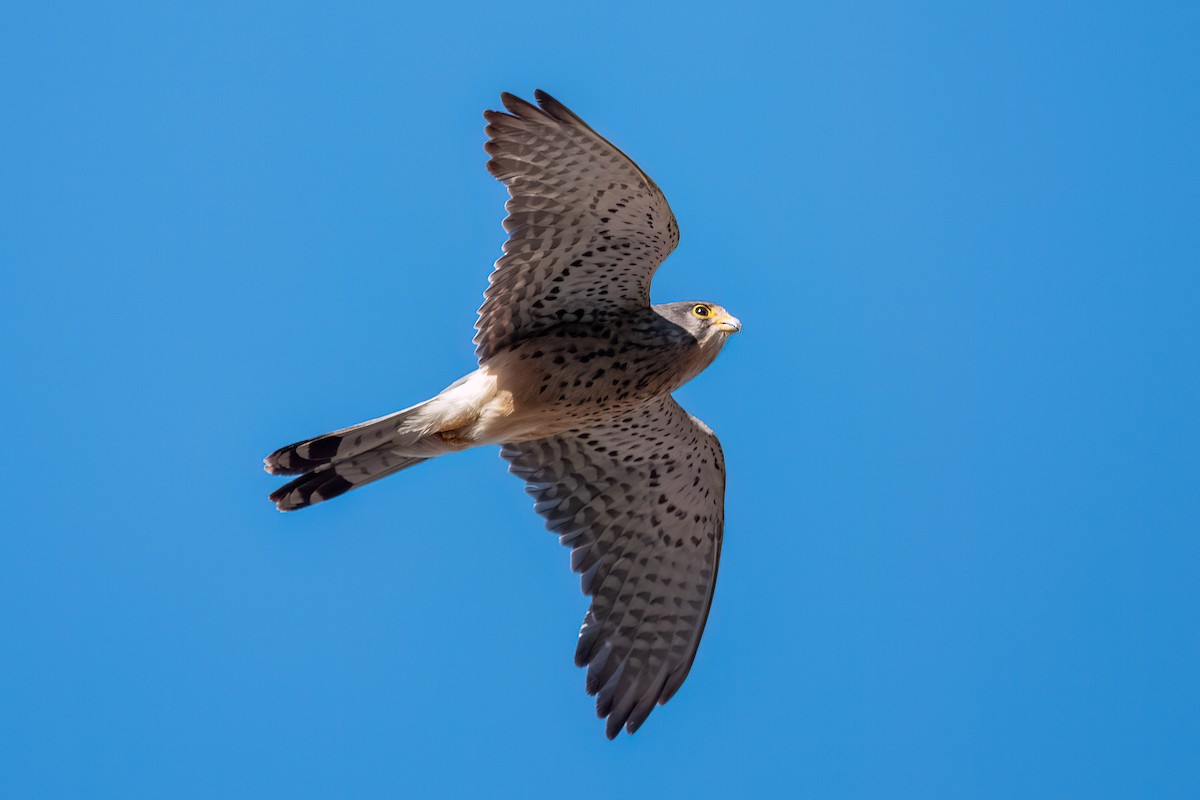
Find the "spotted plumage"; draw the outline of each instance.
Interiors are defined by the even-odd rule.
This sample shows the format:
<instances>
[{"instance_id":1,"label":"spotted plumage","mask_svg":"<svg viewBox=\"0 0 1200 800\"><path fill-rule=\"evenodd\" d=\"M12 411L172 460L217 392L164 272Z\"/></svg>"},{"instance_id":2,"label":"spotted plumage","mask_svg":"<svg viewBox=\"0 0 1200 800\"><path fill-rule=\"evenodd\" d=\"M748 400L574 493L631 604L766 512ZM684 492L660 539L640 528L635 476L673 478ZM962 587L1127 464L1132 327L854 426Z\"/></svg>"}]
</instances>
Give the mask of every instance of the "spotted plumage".
<instances>
[{"instance_id":1,"label":"spotted plumage","mask_svg":"<svg viewBox=\"0 0 1200 800\"><path fill-rule=\"evenodd\" d=\"M397 413L281 448L265 459L268 473L299 476L270 495L284 512L309 506L437 456L485 444L499 444L512 472L525 480L538 512L571 552L571 563L592 601L577 642L576 664L588 667L586 684L611 739L623 728L634 733L654 707L670 699L690 671L711 603L723 533L725 471L721 447L710 429L679 407L670 394L708 366L740 323L717 305L701 301L649 305L649 286L655 270L678 243L678 227L662 192L632 161L562 105L539 90L536 106L504 93L505 112L486 111L488 170L508 187L507 243L492 275L476 327L479 368L426 401Z\"/></svg>"}]
</instances>

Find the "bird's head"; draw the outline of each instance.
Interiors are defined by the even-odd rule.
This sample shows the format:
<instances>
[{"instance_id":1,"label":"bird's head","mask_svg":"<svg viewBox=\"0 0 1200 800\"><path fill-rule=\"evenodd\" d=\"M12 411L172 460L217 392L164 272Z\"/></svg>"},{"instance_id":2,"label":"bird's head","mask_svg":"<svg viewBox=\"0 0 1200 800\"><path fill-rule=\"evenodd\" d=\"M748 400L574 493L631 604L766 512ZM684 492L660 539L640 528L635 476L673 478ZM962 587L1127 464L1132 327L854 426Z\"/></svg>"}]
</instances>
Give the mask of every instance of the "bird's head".
<instances>
[{"instance_id":1,"label":"bird's head","mask_svg":"<svg viewBox=\"0 0 1200 800\"><path fill-rule=\"evenodd\" d=\"M728 336L741 330L742 326L739 320L731 315L721 306L711 302L695 301L687 301L667 304L655 307L662 316L692 334L702 346L723 345Z\"/></svg>"}]
</instances>

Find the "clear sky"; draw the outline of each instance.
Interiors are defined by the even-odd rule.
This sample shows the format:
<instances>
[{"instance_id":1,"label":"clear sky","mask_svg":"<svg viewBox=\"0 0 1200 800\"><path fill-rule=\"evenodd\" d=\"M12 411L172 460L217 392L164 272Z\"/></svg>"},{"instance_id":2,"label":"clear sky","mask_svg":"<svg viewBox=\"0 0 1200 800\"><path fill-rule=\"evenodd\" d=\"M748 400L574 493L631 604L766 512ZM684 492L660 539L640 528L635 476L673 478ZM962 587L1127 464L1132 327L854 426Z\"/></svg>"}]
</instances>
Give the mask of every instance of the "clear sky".
<instances>
[{"instance_id":1,"label":"clear sky","mask_svg":"<svg viewBox=\"0 0 1200 800\"><path fill-rule=\"evenodd\" d=\"M1200 797L1200 62L1196 3L650 3L637 11L596 3L236 3L8 4L0 14L0 262L5 502L0 557L0 796L138 798L510 796L913 798ZM655 300L712 299L745 322L715 364L677 396L721 435L728 461L727 533L713 613L690 680L635 736L607 742L571 656L586 603L561 549L493 448L439 460L302 513L276 513L260 459L277 446L415 403L471 369L473 315L501 244L504 191L484 170L482 109L539 87L550 91L634 157L668 194L684 237L654 284Z\"/></svg>"}]
</instances>

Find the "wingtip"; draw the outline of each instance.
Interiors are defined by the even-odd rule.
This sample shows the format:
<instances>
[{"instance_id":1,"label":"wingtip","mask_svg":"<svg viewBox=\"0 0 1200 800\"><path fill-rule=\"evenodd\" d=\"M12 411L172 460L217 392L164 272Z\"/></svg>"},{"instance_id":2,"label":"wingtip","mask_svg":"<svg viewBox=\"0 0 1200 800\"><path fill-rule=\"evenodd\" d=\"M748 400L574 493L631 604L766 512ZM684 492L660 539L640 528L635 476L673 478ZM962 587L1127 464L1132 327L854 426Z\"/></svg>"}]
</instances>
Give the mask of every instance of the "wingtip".
<instances>
[{"instance_id":1,"label":"wingtip","mask_svg":"<svg viewBox=\"0 0 1200 800\"><path fill-rule=\"evenodd\" d=\"M576 115L560 102L548 93L540 89L536 89L534 95L536 100L542 111L560 122L568 123L576 119Z\"/></svg>"},{"instance_id":2,"label":"wingtip","mask_svg":"<svg viewBox=\"0 0 1200 800\"><path fill-rule=\"evenodd\" d=\"M529 112L541 113L540 109L521 98L509 92L502 92L500 96L501 101L506 110L513 115L520 117L525 115Z\"/></svg>"}]
</instances>

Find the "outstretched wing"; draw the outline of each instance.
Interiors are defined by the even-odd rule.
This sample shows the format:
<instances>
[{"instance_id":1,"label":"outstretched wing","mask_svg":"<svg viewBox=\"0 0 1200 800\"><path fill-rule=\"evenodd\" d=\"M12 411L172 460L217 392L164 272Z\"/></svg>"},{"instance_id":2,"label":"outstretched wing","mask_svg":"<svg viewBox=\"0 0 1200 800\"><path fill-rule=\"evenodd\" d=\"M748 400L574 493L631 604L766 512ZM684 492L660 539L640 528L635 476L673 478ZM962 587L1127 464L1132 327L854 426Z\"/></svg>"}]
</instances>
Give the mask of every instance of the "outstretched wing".
<instances>
[{"instance_id":1,"label":"outstretched wing","mask_svg":"<svg viewBox=\"0 0 1200 800\"><path fill-rule=\"evenodd\" d=\"M725 474L722 450L713 432L666 396L621 419L558 436L503 446L502 454L511 464L510 470L527 481L527 491L536 498L535 508L564 544L572 547L571 567L582 574L582 590L593 598L579 635L575 664L588 667L586 690L597 695L597 715L607 718L606 734L613 739L624 725L631 734L642 724L656 703L665 704L684 681L694 659L712 600L723 533Z\"/></svg>"},{"instance_id":2,"label":"outstretched wing","mask_svg":"<svg viewBox=\"0 0 1200 800\"><path fill-rule=\"evenodd\" d=\"M504 225L510 236L492 274L476 326L477 355L481 363L496 352L533 333L563 321L587 321L612 310L648 306L651 276L680 240L677 223L661 190L634 162L556 100L540 90L535 93L540 108L505 92L500 98L509 113L485 111L489 172L507 186L510 194Z\"/></svg>"}]
</instances>

